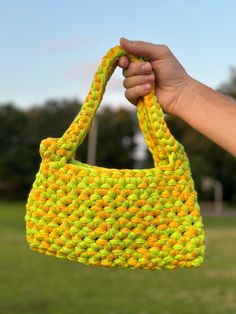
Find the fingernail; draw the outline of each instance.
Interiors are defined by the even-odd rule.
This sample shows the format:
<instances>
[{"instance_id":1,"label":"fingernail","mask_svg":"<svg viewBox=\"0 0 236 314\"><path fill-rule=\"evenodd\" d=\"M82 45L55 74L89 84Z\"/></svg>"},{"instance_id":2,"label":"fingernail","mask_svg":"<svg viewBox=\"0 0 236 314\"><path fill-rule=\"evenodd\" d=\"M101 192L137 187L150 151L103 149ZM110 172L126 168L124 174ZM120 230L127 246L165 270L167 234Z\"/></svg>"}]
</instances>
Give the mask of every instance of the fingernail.
<instances>
[{"instance_id":1,"label":"fingernail","mask_svg":"<svg viewBox=\"0 0 236 314\"><path fill-rule=\"evenodd\" d=\"M144 86L144 90L147 91L149 91L151 88L151 84L145 84Z\"/></svg>"},{"instance_id":2,"label":"fingernail","mask_svg":"<svg viewBox=\"0 0 236 314\"><path fill-rule=\"evenodd\" d=\"M143 72L147 72L151 70L151 67L149 63L145 63L147 64L142 65L142 70Z\"/></svg>"},{"instance_id":3,"label":"fingernail","mask_svg":"<svg viewBox=\"0 0 236 314\"><path fill-rule=\"evenodd\" d=\"M151 73L150 75L146 75L145 77L145 81L148 82L152 82L154 79L153 75Z\"/></svg>"}]
</instances>

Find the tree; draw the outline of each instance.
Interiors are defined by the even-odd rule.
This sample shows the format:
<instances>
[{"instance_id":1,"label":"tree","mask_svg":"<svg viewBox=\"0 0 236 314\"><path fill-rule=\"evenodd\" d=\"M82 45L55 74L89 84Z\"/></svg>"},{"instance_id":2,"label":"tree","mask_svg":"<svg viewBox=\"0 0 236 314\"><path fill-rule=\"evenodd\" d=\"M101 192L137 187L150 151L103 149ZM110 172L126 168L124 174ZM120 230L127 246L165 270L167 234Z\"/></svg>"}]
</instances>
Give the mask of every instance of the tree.
<instances>
[{"instance_id":1,"label":"tree","mask_svg":"<svg viewBox=\"0 0 236 314\"><path fill-rule=\"evenodd\" d=\"M228 95L236 99L236 67L231 67L230 70L230 77L228 81L220 85L219 90L223 93Z\"/></svg>"},{"instance_id":2,"label":"tree","mask_svg":"<svg viewBox=\"0 0 236 314\"><path fill-rule=\"evenodd\" d=\"M27 153L25 149L27 140L26 141L27 133L24 129L28 127L29 122L26 116L22 111L18 109L12 104L8 103L1 107L0 108L0 126L1 124L0 133L0 179L2 187L8 187L3 189L4 193L12 193L26 186L26 176L25 178L27 167L26 168L25 156Z\"/></svg>"},{"instance_id":3,"label":"tree","mask_svg":"<svg viewBox=\"0 0 236 314\"><path fill-rule=\"evenodd\" d=\"M39 146L42 139L49 137L61 137L80 110L81 104L77 99L72 100L49 100L42 106L34 106L27 110L22 110L9 103L0 105L0 197L22 198L26 197L33 183L40 164ZM222 182L224 189L224 201L236 200L236 165L235 160L232 156L192 128L181 120L167 115L166 120L171 132L179 142L183 144L188 155L192 172L199 198L210 198L212 194L203 195L201 189L201 181L203 176L210 176ZM121 169L134 169L135 161L134 153L136 149L135 134L140 132L136 115L124 109L115 110L105 106L102 111L97 112L98 124L98 136L96 166ZM229 81L221 85L220 91L226 94L236 98L236 69L232 69ZM75 158L83 163L87 161L87 136L77 151ZM148 157L140 168L152 168L154 163L151 155L148 151Z\"/></svg>"},{"instance_id":4,"label":"tree","mask_svg":"<svg viewBox=\"0 0 236 314\"><path fill-rule=\"evenodd\" d=\"M79 101L68 101L64 100L59 102L53 101L46 102L44 106L33 107L25 111L12 104L4 104L0 106L0 191L1 198L17 198L25 197L34 180L40 164L39 146L42 139L49 137L60 137L67 128L79 110L80 106Z\"/></svg>"},{"instance_id":5,"label":"tree","mask_svg":"<svg viewBox=\"0 0 236 314\"><path fill-rule=\"evenodd\" d=\"M124 109L119 109L115 110L108 107L105 107L103 111L98 115L98 132L97 155L97 161L96 163L98 166L112 168L132 168L134 164L134 159L133 154L136 144L134 140L135 132L135 123L130 112Z\"/></svg>"},{"instance_id":6,"label":"tree","mask_svg":"<svg viewBox=\"0 0 236 314\"><path fill-rule=\"evenodd\" d=\"M77 100L49 100L42 106L35 106L27 110L23 110L18 108L12 104L3 104L0 109L0 198L25 198L32 186L41 161L39 151L40 141L48 137L61 137L79 112L81 105ZM112 168L132 168L134 161L132 154L136 144L134 142L135 128L131 113L123 109L114 110L107 108L98 114L98 120L99 128L98 133L97 156L97 166ZM87 155L87 136L84 141L77 151L75 156L77 160L86 163Z\"/></svg>"}]
</instances>

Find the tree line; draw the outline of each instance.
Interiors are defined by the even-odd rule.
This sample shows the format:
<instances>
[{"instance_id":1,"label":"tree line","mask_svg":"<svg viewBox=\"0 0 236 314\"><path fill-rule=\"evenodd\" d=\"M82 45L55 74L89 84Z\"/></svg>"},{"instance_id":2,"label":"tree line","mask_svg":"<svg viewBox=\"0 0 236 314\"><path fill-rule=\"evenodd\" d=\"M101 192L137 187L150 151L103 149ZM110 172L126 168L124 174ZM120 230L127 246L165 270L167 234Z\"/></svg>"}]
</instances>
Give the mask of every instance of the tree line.
<instances>
[{"instance_id":1,"label":"tree line","mask_svg":"<svg viewBox=\"0 0 236 314\"><path fill-rule=\"evenodd\" d=\"M49 137L60 137L71 123L81 108L81 103L78 99L64 100L49 100L40 106L34 106L25 110L11 103L4 103L0 105L0 199L26 199L40 165L39 145L42 139ZM203 192L201 188L201 181L204 176L211 177L222 182L224 191L224 200L228 202L236 202L236 159L181 120L167 115L166 120L173 135L184 146L189 158L192 173L200 200L212 200L213 191ZM96 159L96 165L104 167L121 169L144 168L154 167L152 157L148 151L144 160L136 161L135 154L137 147L136 135L140 132L136 112L132 112L123 108L113 109L107 106L97 112L98 128ZM232 70L231 77L228 83L222 85L220 91L236 98L236 71ZM88 135L77 151L75 158L80 161L86 163Z\"/></svg>"}]
</instances>

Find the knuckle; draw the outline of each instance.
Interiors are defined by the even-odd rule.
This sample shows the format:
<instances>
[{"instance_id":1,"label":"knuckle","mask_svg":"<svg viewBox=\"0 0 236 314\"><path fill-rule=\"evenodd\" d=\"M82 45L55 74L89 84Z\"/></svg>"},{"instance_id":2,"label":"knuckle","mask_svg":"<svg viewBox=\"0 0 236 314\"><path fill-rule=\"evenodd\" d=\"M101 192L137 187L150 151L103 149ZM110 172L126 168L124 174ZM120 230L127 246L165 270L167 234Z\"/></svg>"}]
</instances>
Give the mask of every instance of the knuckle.
<instances>
[{"instance_id":1,"label":"knuckle","mask_svg":"<svg viewBox=\"0 0 236 314\"><path fill-rule=\"evenodd\" d=\"M144 64L148 63L146 62L133 62L129 64L128 68L124 69L123 70L123 76L127 78L128 77L132 76L141 75L143 72L143 68L142 68Z\"/></svg>"},{"instance_id":2,"label":"knuckle","mask_svg":"<svg viewBox=\"0 0 236 314\"><path fill-rule=\"evenodd\" d=\"M148 77L149 79L149 75L144 75L142 76L140 82L141 80L141 84L146 84L147 82Z\"/></svg>"},{"instance_id":3,"label":"knuckle","mask_svg":"<svg viewBox=\"0 0 236 314\"><path fill-rule=\"evenodd\" d=\"M134 88L128 89L125 91L125 97L131 102L135 102L135 101L139 96L138 92L137 91L135 86Z\"/></svg>"},{"instance_id":4,"label":"knuckle","mask_svg":"<svg viewBox=\"0 0 236 314\"><path fill-rule=\"evenodd\" d=\"M168 46L163 44L162 45L161 43L160 48L163 54L167 55L171 53L171 52Z\"/></svg>"},{"instance_id":5,"label":"knuckle","mask_svg":"<svg viewBox=\"0 0 236 314\"><path fill-rule=\"evenodd\" d=\"M140 73L141 71L141 67L140 62L132 62L130 65L130 74L132 75L136 75Z\"/></svg>"},{"instance_id":6,"label":"knuckle","mask_svg":"<svg viewBox=\"0 0 236 314\"><path fill-rule=\"evenodd\" d=\"M135 63L136 68L135 71L136 69L136 74L142 74L143 72L143 66L147 63L143 62L135 62L136 64Z\"/></svg>"},{"instance_id":7,"label":"knuckle","mask_svg":"<svg viewBox=\"0 0 236 314\"><path fill-rule=\"evenodd\" d=\"M122 72L123 76L126 77L127 77L127 69L123 69Z\"/></svg>"},{"instance_id":8,"label":"knuckle","mask_svg":"<svg viewBox=\"0 0 236 314\"><path fill-rule=\"evenodd\" d=\"M143 96L149 93L151 89L151 84L147 83L145 85L144 83L141 87L140 85L139 95L140 96L138 97Z\"/></svg>"},{"instance_id":9,"label":"knuckle","mask_svg":"<svg viewBox=\"0 0 236 314\"><path fill-rule=\"evenodd\" d=\"M144 85L137 85L139 86L135 86L133 92L134 99L135 98L137 98L143 95L144 91Z\"/></svg>"},{"instance_id":10,"label":"knuckle","mask_svg":"<svg viewBox=\"0 0 236 314\"><path fill-rule=\"evenodd\" d=\"M131 100L130 90L126 90L125 93L125 97L129 100Z\"/></svg>"},{"instance_id":11,"label":"knuckle","mask_svg":"<svg viewBox=\"0 0 236 314\"><path fill-rule=\"evenodd\" d=\"M118 61L118 64L124 69L128 67L129 63L129 61L126 56L121 56Z\"/></svg>"},{"instance_id":12,"label":"knuckle","mask_svg":"<svg viewBox=\"0 0 236 314\"><path fill-rule=\"evenodd\" d=\"M127 79L124 79L123 82L123 87L125 88L129 87L127 85Z\"/></svg>"},{"instance_id":13,"label":"knuckle","mask_svg":"<svg viewBox=\"0 0 236 314\"><path fill-rule=\"evenodd\" d=\"M135 91L133 92L135 92L135 96L138 97L141 95L143 87L143 85L139 85L135 87Z\"/></svg>"},{"instance_id":14,"label":"knuckle","mask_svg":"<svg viewBox=\"0 0 236 314\"><path fill-rule=\"evenodd\" d=\"M145 85L138 85L131 88L127 89L126 89L125 93L124 93L127 100L134 104L136 103L138 98L143 96L147 94L149 91L149 89L145 88Z\"/></svg>"}]
</instances>

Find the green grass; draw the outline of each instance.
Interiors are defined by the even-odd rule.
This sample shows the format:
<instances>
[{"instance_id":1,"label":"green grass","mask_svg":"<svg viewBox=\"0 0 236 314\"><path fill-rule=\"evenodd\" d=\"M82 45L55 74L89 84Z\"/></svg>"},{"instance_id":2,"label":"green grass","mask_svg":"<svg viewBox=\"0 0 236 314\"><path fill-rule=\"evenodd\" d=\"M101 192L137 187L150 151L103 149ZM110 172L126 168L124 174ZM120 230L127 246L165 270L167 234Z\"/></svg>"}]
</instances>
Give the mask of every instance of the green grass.
<instances>
[{"instance_id":1,"label":"green grass","mask_svg":"<svg viewBox=\"0 0 236 314\"><path fill-rule=\"evenodd\" d=\"M162 313L200 314L236 313L236 217L208 217L204 219L206 233L207 251L205 262L200 268L185 270L181 269L172 271L151 271L137 270L109 269L101 267L92 267L39 254L30 250L25 238L24 209L24 203L0 203L0 313L7 314L33 313L55 314L86 313L107 314L150 314Z\"/></svg>"}]
</instances>

